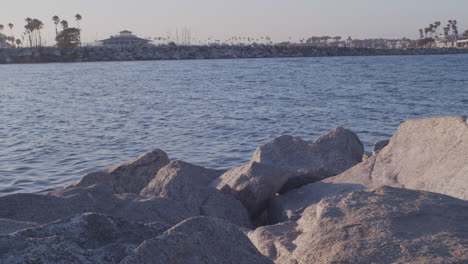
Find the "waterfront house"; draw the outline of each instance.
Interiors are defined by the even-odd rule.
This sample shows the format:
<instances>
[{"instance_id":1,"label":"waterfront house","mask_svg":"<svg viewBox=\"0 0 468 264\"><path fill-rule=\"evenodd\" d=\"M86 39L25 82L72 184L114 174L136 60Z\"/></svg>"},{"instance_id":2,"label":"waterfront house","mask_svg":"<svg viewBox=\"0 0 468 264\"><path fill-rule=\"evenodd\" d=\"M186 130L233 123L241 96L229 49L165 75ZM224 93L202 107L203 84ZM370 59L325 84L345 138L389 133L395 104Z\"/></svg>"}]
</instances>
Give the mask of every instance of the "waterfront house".
<instances>
[{"instance_id":1,"label":"waterfront house","mask_svg":"<svg viewBox=\"0 0 468 264\"><path fill-rule=\"evenodd\" d=\"M97 42L101 42L103 46L115 46L119 47L122 46L126 47L137 46L145 46L149 44L150 42L149 40L137 37L136 35L133 35L131 31L126 30L122 31L121 31L119 35L111 36L110 38L103 40Z\"/></svg>"},{"instance_id":2,"label":"waterfront house","mask_svg":"<svg viewBox=\"0 0 468 264\"><path fill-rule=\"evenodd\" d=\"M458 48L464 48L468 49L468 37L462 39L458 39L457 41L456 46Z\"/></svg>"},{"instance_id":3,"label":"waterfront house","mask_svg":"<svg viewBox=\"0 0 468 264\"><path fill-rule=\"evenodd\" d=\"M456 35L443 35L435 38L435 41L437 48L467 48L468 37Z\"/></svg>"}]
</instances>

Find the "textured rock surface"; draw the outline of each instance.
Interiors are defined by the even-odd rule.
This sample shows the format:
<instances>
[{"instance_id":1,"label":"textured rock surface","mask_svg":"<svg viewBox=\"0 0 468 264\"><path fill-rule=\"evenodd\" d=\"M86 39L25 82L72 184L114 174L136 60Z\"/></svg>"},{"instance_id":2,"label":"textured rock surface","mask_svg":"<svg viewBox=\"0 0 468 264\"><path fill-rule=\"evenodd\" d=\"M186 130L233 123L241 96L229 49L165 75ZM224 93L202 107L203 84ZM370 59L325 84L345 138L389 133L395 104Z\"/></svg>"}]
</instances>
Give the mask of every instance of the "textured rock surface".
<instances>
[{"instance_id":1,"label":"textured rock surface","mask_svg":"<svg viewBox=\"0 0 468 264\"><path fill-rule=\"evenodd\" d=\"M97 184L105 184L111 186L114 193L139 193L147 185L160 169L169 163L168 155L161 150L157 149L155 150L149 151L132 160L107 169L86 174L76 186L82 187Z\"/></svg>"},{"instance_id":2,"label":"textured rock surface","mask_svg":"<svg viewBox=\"0 0 468 264\"><path fill-rule=\"evenodd\" d=\"M203 215L220 218L235 224L242 226L250 226L249 216L243 205L231 195L223 193L215 188L210 186L211 182L219 177L225 171L214 170L208 169L181 161L174 161L161 169L147 187L142 190L141 195L148 196L155 196L168 198L180 202L194 215Z\"/></svg>"},{"instance_id":3,"label":"textured rock surface","mask_svg":"<svg viewBox=\"0 0 468 264\"><path fill-rule=\"evenodd\" d=\"M253 157L252 161L277 167L292 174L282 189L282 192L316 181L332 176L334 176L357 164L362 161L362 157L364 152L364 148L358 137L352 132L341 127L337 127L318 139L313 144L296 137L286 136L281 136L266 144L258 148Z\"/></svg>"},{"instance_id":4,"label":"textured rock surface","mask_svg":"<svg viewBox=\"0 0 468 264\"><path fill-rule=\"evenodd\" d=\"M154 197L150 198L146 197L142 197L135 194L118 195L114 195L111 191L110 187L104 185L90 186L92 187L67 189L59 190L47 195L31 194L14 194L0 197L0 218L5 218L20 221L29 221L43 224L86 212L93 212L122 217L132 221L149 222L162 222L170 224L175 224L187 218L198 215L199 214L192 214L181 204L175 201L165 198Z\"/></svg>"},{"instance_id":5,"label":"textured rock surface","mask_svg":"<svg viewBox=\"0 0 468 264\"><path fill-rule=\"evenodd\" d=\"M0 219L0 235L12 233L17 231L20 230L37 226L37 224L35 223L29 222L17 221L9 219Z\"/></svg>"},{"instance_id":6,"label":"textured rock surface","mask_svg":"<svg viewBox=\"0 0 468 264\"><path fill-rule=\"evenodd\" d=\"M70 263L118 263L143 241L150 238L156 237L170 227L159 223L146 224L129 222L124 219L96 214L88 213L60 220L46 225L17 232L13 234L0 236L0 263Z\"/></svg>"},{"instance_id":7,"label":"textured rock surface","mask_svg":"<svg viewBox=\"0 0 468 264\"><path fill-rule=\"evenodd\" d=\"M210 183L224 173L224 171L207 169L200 166L193 165L182 161L174 161L169 164L158 171L156 175L146 187L141 191L141 195L149 196L153 195L170 198L178 200L185 200L185 197L191 195L195 189L202 187L208 187Z\"/></svg>"},{"instance_id":8,"label":"textured rock surface","mask_svg":"<svg viewBox=\"0 0 468 264\"><path fill-rule=\"evenodd\" d=\"M273 197L279 192L284 192L301 186L307 183L316 181L338 174L362 161L363 151L363 146L358 137L352 132L341 127L337 127L318 139L313 143L306 142L299 138L288 136L281 136L258 148L249 164L231 170L222 175L218 180L214 181L213 185L224 192L231 192L246 206L251 216L255 217L262 213L267 206L268 200Z\"/></svg>"},{"instance_id":9,"label":"textured rock surface","mask_svg":"<svg viewBox=\"0 0 468 264\"><path fill-rule=\"evenodd\" d=\"M402 124L387 146L379 153L371 176L375 185L385 185L400 186L411 189L425 190L449 195L463 199L468 199L468 124L465 117L441 117L407 121Z\"/></svg>"},{"instance_id":10,"label":"textured rock surface","mask_svg":"<svg viewBox=\"0 0 468 264\"><path fill-rule=\"evenodd\" d=\"M224 174L217 180L213 182L213 185L224 192L231 193L241 201L253 217L258 216L265 208L268 200L276 194L282 187L289 177L289 173L276 167L254 162L229 171Z\"/></svg>"},{"instance_id":11,"label":"textured rock surface","mask_svg":"<svg viewBox=\"0 0 468 264\"><path fill-rule=\"evenodd\" d=\"M371 192L357 191L344 196L337 196L324 199L320 202L305 209L297 223L286 222L273 226L264 226L248 234L250 238L260 251L278 263L440 263L461 263L468 262L468 202L440 194L389 187L383 187Z\"/></svg>"},{"instance_id":12,"label":"textured rock surface","mask_svg":"<svg viewBox=\"0 0 468 264\"><path fill-rule=\"evenodd\" d=\"M222 220L206 217L197 217L188 219L168 230L163 234L158 237L148 240L143 243L135 250L133 254L127 257L121 264L148 263L159 263L163 264L168 263L180 264L191 263L191 264L204 263L273 263L269 259L260 254L250 241L247 236L238 229L238 227Z\"/></svg>"},{"instance_id":13,"label":"textured rock surface","mask_svg":"<svg viewBox=\"0 0 468 264\"><path fill-rule=\"evenodd\" d=\"M293 218L305 208L318 202L324 198L339 194L344 194L356 190L377 187L385 185L428 191L445 194L462 199L468 199L468 126L464 117L443 117L408 121L402 124L387 146L367 160L335 177L331 177L319 182L309 184L280 196L273 198L269 206L269 215L273 223Z\"/></svg>"},{"instance_id":14,"label":"textured rock surface","mask_svg":"<svg viewBox=\"0 0 468 264\"><path fill-rule=\"evenodd\" d=\"M268 207L268 216L270 223L276 223L289 220L296 220L298 218L305 208L317 203L324 198L342 194L346 194L358 190L363 190L372 185L371 175L375 161L375 157L372 157L337 176L331 177L321 181L305 185L300 188L292 190L281 195L277 196L270 200Z\"/></svg>"}]
</instances>

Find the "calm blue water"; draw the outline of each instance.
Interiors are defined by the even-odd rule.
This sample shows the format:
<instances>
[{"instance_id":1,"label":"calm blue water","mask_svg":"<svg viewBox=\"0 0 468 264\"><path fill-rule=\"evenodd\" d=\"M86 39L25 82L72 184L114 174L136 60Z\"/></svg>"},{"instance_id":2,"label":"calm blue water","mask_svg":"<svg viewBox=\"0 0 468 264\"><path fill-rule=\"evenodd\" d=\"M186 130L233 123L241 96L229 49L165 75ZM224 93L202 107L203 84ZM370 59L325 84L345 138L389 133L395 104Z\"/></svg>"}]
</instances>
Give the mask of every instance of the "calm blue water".
<instances>
[{"instance_id":1,"label":"calm blue water","mask_svg":"<svg viewBox=\"0 0 468 264\"><path fill-rule=\"evenodd\" d=\"M357 133L369 152L375 141L390 137L403 120L423 117L468 114L468 55L449 55L445 56L304 58L284 59L173 61L91 63L19 65L0 65L0 194L19 192L36 192L61 186L77 180L86 172L110 166L127 160L153 148L160 148L166 151L171 159L178 159L213 168L233 168L248 161L257 146L278 135L289 134L311 141L335 126L343 125Z\"/></svg>"}]
</instances>

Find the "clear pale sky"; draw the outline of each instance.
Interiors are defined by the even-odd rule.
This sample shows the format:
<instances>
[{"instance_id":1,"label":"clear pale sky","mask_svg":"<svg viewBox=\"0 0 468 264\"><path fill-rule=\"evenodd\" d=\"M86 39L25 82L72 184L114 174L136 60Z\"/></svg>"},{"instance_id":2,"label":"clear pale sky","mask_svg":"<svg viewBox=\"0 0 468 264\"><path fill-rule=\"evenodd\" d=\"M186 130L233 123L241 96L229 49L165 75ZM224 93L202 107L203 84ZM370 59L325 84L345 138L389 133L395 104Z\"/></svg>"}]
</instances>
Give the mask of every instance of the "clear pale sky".
<instances>
[{"instance_id":1,"label":"clear pale sky","mask_svg":"<svg viewBox=\"0 0 468 264\"><path fill-rule=\"evenodd\" d=\"M468 0L316 0L162 0L32 0L16 1L3 1L0 5L0 24L6 25L11 22L15 25L14 33L17 38L23 31L26 17L37 18L43 21L45 26L43 35L50 44L53 40L55 30L51 17L55 15L67 20L71 26L75 26L74 15L79 12L82 16L83 41L87 42L105 38L124 29L130 30L142 37L164 36L169 32L175 35L176 28L180 29L187 26L198 39L205 39L210 36L223 40L232 36L243 36L248 37L269 36L275 41L288 40L290 36L294 40L314 36L326 35L359 38L374 38L378 37L393 38L407 37L418 38L418 29L440 20L444 26L448 19L456 19L459 23L459 32L468 29Z\"/></svg>"}]
</instances>

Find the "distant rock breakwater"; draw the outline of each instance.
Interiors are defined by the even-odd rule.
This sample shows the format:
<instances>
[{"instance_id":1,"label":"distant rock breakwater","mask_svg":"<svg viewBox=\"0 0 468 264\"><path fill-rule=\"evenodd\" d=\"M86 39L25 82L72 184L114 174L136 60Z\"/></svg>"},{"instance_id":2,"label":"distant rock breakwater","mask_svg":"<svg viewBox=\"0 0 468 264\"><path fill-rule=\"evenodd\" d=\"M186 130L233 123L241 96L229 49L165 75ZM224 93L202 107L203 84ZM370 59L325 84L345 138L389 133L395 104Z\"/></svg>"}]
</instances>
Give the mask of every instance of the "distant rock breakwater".
<instances>
[{"instance_id":1,"label":"distant rock breakwater","mask_svg":"<svg viewBox=\"0 0 468 264\"><path fill-rule=\"evenodd\" d=\"M402 55L430 55L453 54L468 54L468 49L410 49L406 50L394 49L341 48L322 48L306 46L255 45L247 46L230 46L226 45L206 46L167 46L141 47L82 47L74 49L62 49L54 47L29 48L9 49L0 49L0 64L17 63L40 63L63 62L120 61L155 60L179 60L202 59L225 59L248 58L275 58L298 57L318 57L341 56L379 56Z\"/></svg>"}]
</instances>

